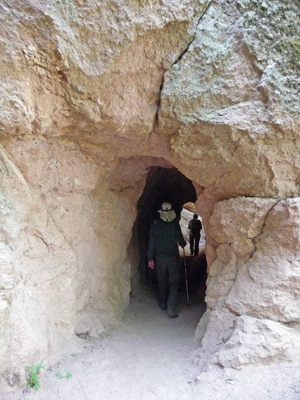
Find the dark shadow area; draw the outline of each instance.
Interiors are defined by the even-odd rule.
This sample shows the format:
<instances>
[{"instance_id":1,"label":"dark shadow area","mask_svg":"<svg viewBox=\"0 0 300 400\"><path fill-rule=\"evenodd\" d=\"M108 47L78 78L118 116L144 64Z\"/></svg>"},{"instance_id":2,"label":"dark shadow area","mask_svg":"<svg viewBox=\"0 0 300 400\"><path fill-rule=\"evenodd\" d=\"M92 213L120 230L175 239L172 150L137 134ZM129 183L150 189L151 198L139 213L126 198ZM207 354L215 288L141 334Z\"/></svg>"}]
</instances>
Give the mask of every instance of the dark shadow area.
<instances>
[{"instance_id":1,"label":"dark shadow area","mask_svg":"<svg viewBox=\"0 0 300 400\"><path fill-rule=\"evenodd\" d=\"M153 221L159 216L157 211L164 201L170 201L179 218L184 204L191 202L194 203L197 199L197 194L192 182L188 179L179 171L175 168L151 167L150 166L145 187L143 192L137 204L137 216L133 230L132 240L130 245L131 253L135 253L137 257L130 257L136 266L133 271L133 280L147 286L153 291L156 291L156 279L155 272L148 268L148 261L147 256L150 228ZM205 253L203 250L197 257L185 256L189 294L191 305L204 304L206 285L206 260ZM181 278L179 295L181 307L185 307L186 301L186 286L183 257L181 259ZM190 246L187 244L186 249Z\"/></svg>"},{"instance_id":2,"label":"dark shadow area","mask_svg":"<svg viewBox=\"0 0 300 400\"><path fill-rule=\"evenodd\" d=\"M207 272L207 264L205 252L201 251L198 256L186 256L185 259L181 258L180 275L180 283L179 292L181 300L181 303L185 302L187 304L189 298L190 306L199 304L204 303L205 299L206 286ZM185 267L187 272L185 275ZM188 291L188 298L187 295L187 289Z\"/></svg>"},{"instance_id":3,"label":"dark shadow area","mask_svg":"<svg viewBox=\"0 0 300 400\"><path fill-rule=\"evenodd\" d=\"M197 198L195 189L191 181L189 180L175 168L151 167L149 170L145 187L143 193L138 202L137 207L137 216L134 228L134 232L136 232L139 252L139 264L138 269L141 282L146 282L150 279L149 273L147 255L150 227L152 223L158 216L158 211L163 201L170 201L179 218L184 203L191 202L195 202Z\"/></svg>"}]
</instances>

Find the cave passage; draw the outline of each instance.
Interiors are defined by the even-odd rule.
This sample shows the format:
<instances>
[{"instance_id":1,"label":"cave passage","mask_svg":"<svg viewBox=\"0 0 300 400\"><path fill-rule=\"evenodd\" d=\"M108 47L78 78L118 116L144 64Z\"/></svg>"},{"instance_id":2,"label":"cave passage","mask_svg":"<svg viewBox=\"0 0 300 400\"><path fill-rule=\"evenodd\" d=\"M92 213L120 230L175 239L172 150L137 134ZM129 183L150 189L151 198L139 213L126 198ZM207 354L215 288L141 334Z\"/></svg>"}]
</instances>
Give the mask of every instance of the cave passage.
<instances>
[{"instance_id":1,"label":"cave passage","mask_svg":"<svg viewBox=\"0 0 300 400\"><path fill-rule=\"evenodd\" d=\"M150 166L144 190L137 204L137 215L133 231L133 235L131 245L136 249L139 256L135 259L134 264L135 264L133 277L135 281L144 284L155 286L155 274L148 267L147 254L150 228L152 223L158 216L158 210L163 202L167 201L171 202L175 211L179 217L192 218L193 213L183 208L186 203L194 203L197 199L197 194L192 182L179 171L175 168L166 168ZM206 288L205 286L206 278L206 259L204 250L201 251L197 257L190 257L186 223L186 229L181 229L188 245L185 248L188 282L190 294L194 297L200 295L203 301ZM183 258L181 253L181 278L180 291L179 295L184 296L185 288L185 279ZM181 218L181 228L186 221Z\"/></svg>"}]
</instances>

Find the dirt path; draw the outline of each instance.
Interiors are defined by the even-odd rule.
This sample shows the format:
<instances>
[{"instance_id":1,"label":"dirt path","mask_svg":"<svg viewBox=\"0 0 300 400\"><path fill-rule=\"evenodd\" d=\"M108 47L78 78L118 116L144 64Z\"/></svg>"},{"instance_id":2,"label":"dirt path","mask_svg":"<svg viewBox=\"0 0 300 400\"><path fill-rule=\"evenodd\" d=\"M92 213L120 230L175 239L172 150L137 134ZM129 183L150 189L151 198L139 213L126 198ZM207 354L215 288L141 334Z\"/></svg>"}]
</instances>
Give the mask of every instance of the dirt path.
<instances>
[{"instance_id":1,"label":"dirt path","mask_svg":"<svg viewBox=\"0 0 300 400\"><path fill-rule=\"evenodd\" d=\"M124 324L101 340L87 343L86 351L82 355L70 357L64 360L50 370L43 372L40 389L13 398L27 400L31 399L64 400L69 399L84 400L101 399L118 400L129 399L133 400L148 399L191 399L192 375L194 366L189 359L189 353L198 346L193 339L195 328L204 307L197 304L187 308L182 292L180 316L176 319L168 318L167 312L159 310L154 294L145 288L132 298L130 308L125 317ZM59 379L53 375L60 370L64 374L66 370L72 372L73 377L69 379Z\"/></svg>"},{"instance_id":2,"label":"dirt path","mask_svg":"<svg viewBox=\"0 0 300 400\"><path fill-rule=\"evenodd\" d=\"M193 339L196 325L204 309L204 305L194 300L188 309L182 292L179 319L169 319L166 311L162 311L158 308L154 294L145 288L133 297L123 324L104 338L94 341L85 340L86 348L83 354L71 356L43 372L41 379L41 388L35 391L25 392L20 391L9 396L1 397L1 400L130 400L241 400L259 399L286 400L300 400L300 370L291 365L274 365L268 368L254 368L241 371L224 370L215 367L210 371L204 373L197 379L199 372L192 361L192 353L198 346ZM60 371L65 375L65 371L72 371L72 379L59 379L53 375Z\"/></svg>"}]
</instances>

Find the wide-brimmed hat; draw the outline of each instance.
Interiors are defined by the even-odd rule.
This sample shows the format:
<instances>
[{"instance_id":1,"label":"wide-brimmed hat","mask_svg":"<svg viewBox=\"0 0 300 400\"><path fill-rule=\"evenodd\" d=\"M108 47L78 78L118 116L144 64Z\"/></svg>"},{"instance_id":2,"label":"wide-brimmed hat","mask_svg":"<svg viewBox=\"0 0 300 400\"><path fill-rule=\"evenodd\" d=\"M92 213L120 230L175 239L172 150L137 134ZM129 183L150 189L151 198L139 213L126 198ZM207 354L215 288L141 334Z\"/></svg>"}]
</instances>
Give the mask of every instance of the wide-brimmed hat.
<instances>
[{"instance_id":1,"label":"wide-brimmed hat","mask_svg":"<svg viewBox=\"0 0 300 400\"><path fill-rule=\"evenodd\" d=\"M170 222L174 220L176 218L176 214L172 207L172 204L168 202L163 202L161 206L161 209L158 210L161 219L166 222Z\"/></svg>"}]
</instances>

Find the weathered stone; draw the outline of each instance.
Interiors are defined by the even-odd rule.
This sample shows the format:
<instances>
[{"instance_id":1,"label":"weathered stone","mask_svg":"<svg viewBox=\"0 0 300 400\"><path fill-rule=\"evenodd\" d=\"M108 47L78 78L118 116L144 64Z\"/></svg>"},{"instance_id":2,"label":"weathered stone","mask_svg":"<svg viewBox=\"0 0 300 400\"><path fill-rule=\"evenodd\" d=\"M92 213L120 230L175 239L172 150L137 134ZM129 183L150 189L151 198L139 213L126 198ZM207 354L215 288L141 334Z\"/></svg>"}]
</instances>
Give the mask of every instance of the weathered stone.
<instances>
[{"instance_id":1,"label":"weathered stone","mask_svg":"<svg viewBox=\"0 0 300 400\"><path fill-rule=\"evenodd\" d=\"M191 177L205 187L215 187L222 192L223 198L243 195L259 197L297 196L299 192L298 176L299 158L294 156L294 151L299 152L298 132L300 103L296 93L299 84L298 63L294 61L299 56L298 45L299 28L293 21L287 30L284 20L297 21L298 8L297 3L265 1L263 12L256 3L244 0L237 10L235 1L224 2L212 2L198 24L195 39L182 59L166 73L162 94L160 127L172 134L171 143L174 159L179 158L182 164L189 160ZM292 78L286 78L290 73ZM267 40L261 39L265 35ZM282 46L286 48L283 53Z\"/></svg>"},{"instance_id":2,"label":"weathered stone","mask_svg":"<svg viewBox=\"0 0 300 400\"><path fill-rule=\"evenodd\" d=\"M263 363L271 362L275 358L280 359L288 349L297 342L296 336L291 329L280 324L266 319L257 319L246 316L236 318L234 330L220 351L214 356L214 362L220 364L224 367L235 368L239 369L243 366L248 364Z\"/></svg>"},{"instance_id":3,"label":"weathered stone","mask_svg":"<svg viewBox=\"0 0 300 400\"><path fill-rule=\"evenodd\" d=\"M220 244L215 251L221 255L225 262L224 251L229 249L227 242L232 232L232 237L238 237L238 228L241 233L239 242L235 242L230 245L231 249L235 250L236 261L234 270L231 258L227 256L227 263L215 260L208 270L206 301L210 315L205 335L201 327L202 347L201 354L210 344L210 337L217 335L215 327L211 325L212 319L211 315L219 319L219 323L224 325L224 329L220 329L218 341L215 337L213 343L219 342L219 349L215 360L225 366L238 367L247 363L264 362L282 354L286 356L289 349L287 345L293 332L276 322L299 324L300 319L299 308L299 259L300 199L293 199L277 201L271 200L237 198L216 204L210 222L214 221L213 226L219 241L224 240L225 244ZM237 320L234 334L224 346L222 342L223 335L229 324L230 314L234 324L236 320L236 315L242 315ZM228 223L223 223L222 214L226 215L228 221L233 221L236 211L238 224L234 228ZM255 229L251 229L251 214ZM224 313L225 308L230 310L232 314ZM258 236L254 238L254 230ZM244 215L243 220L239 215ZM259 332L260 326L263 332Z\"/></svg>"},{"instance_id":4,"label":"weathered stone","mask_svg":"<svg viewBox=\"0 0 300 400\"><path fill-rule=\"evenodd\" d=\"M213 214L210 218L208 231L211 237L219 243L231 243L243 240L253 239L261 233L264 222L264 218L272 207L276 204L276 200L270 199L260 199L239 198L235 199L231 199L221 203L216 204Z\"/></svg>"},{"instance_id":5,"label":"weathered stone","mask_svg":"<svg viewBox=\"0 0 300 400\"><path fill-rule=\"evenodd\" d=\"M175 167L193 182L198 197L195 210L200 211L206 235L206 252L208 265L207 312L201 326L202 347L199 351L209 359L220 350L233 331L236 315L286 322L299 323L298 231L300 182L299 99L299 6L297 2L264 0L264 5L251 1L161 0L120 2L84 0L69 2L38 0L17 0L1 4L0 137L1 142L0 245L1 270L0 289L0 346L1 378L12 384L24 381L24 367L41 359L47 360L78 349L77 334L97 335L120 321L129 300L131 269L127 252L137 211L136 206L145 186L149 167ZM243 349L235 342L232 351L237 354ZM232 342L243 327L237 324ZM259 361L259 354L253 358L247 355L249 362ZM275 345L274 356L280 353ZM233 363L238 367L238 356Z\"/></svg>"},{"instance_id":6,"label":"weathered stone","mask_svg":"<svg viewBox=\"0 0 300 400\"><path fill-rule=\"evenodd\" d=\"M221 306L218 310L207 310L203 316L198 325L196 332L195 339L201 342L201 347L194 352L194 362L198 364L201 369L206 369L220 349L232 334L234 327L234 323L236 316L227 309Z\"/></svg>"},{"instance_id":7,"label":"weathered stone","mask_svg":"<svg viewBox=\"0 0 300 400\"><path fill-rule=\"evenodd\" d=\"M299 239L300 227L299 221L300 215L300 199L290 199L279 202L267 216L262 234L255 240L256 246L256 252L240 269L234 286L227 301L228 307L239 314L249 313L259 318L269 318L276 321L289 322L294 321L300 323L299 305L299 285L300 281L299 262L300 243Z\"/></svg>"},{"instance_id":8,"label":"weathered stone","mask_svg":"<svg viewBox=\"0 0 300 400\"><path fill-rule=\"evenodd\" d=\"M216 249L216 253L219 260L225 263L229 263L232 259L234 255L231 250L230 246L227 244L223 244L217 247L219 248Z\"/></svg>"},{"instance_id":9,"label":"weathered stone","mask_svg":"<svg viewBox=\"0 0 300 400\"><path fill-rule=\"evenodd\" d=\"M252 239L247 239L244 241L234 242L231 244L231 248L239 260L252 256L255 250L255 246Z\"/></svg>"}]
</instances>

